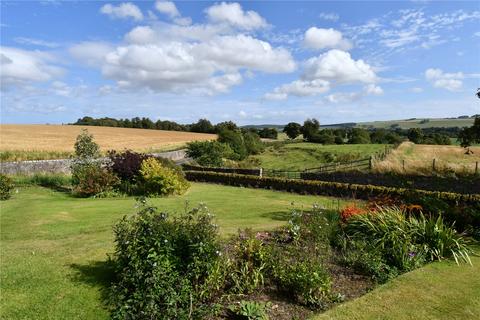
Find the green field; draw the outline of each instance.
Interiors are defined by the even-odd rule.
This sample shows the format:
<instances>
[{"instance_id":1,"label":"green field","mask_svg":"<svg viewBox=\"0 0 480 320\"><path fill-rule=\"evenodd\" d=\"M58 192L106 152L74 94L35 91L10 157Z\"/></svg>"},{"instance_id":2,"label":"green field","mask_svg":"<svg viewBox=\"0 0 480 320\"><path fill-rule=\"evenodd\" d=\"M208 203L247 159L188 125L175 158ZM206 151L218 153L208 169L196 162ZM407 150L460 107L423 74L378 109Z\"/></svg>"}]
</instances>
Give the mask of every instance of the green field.
<instances>
[{"instance_id":1,"label":"green field","mask_svg":"<svg viewBox=\"0 0 480 320\"><path fill-rule=\"evenodd\" d=\"M67 194L40 187L21 187L11 200L1 202L1 312L0 319L108 319L108 313L102 303L102 296L108 279L107 254L113 251L113 236L112 225L124 215L135 212L133 198L84 199L73 198ZM291 207L308 208L314 203L333 208L345 203L334 198L311 196L305 196L281 192L203 184L193 184L187 195L152 199L153 204L168 211L183 211L188 200L190 207L203 201L216 215L223 236L237 232L237 228L270 229L286 223Z\"/></svg>"},{"instance_id":2,"label":"green field","mask_svg":"<svg viewBox=\"0 0 480 320\"><path fill-rule=\"evenodd\" d=\"M302 170L307 168L318 167L325 163L350 161L362 158L366 158L374 154L385 150L385 145L374 144L338 145L324 145L313 143L300 142L298 143L285 144L279 147L270 146L262 154L250 157L261 167L266 169L283 170Z\"/></svg>"},{"instance_id":3,"label":"green field","mask_svg":"<svg viewBox=\"0 0 480 320\"><path fill-rule=\"evenodd\" d=\"M418 119L406 120L400 120L378 121L357 123L355 127L364 128L390 128L394 125L398 125L398 127L403 129L416 128L446 127L464 127L473 126L474 118L464 119L428 118L424 119L419 117Z\"/></svg>"}]
</instances>

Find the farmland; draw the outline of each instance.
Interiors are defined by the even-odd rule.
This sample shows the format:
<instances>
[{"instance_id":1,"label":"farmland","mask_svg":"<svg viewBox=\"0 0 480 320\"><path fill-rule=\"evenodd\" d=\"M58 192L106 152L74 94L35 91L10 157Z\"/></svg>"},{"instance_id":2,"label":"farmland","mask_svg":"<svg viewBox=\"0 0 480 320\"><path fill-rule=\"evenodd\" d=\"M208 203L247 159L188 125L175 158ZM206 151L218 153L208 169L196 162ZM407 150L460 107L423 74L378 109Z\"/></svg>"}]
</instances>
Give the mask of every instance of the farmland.
<instances>
[{"instance_id":1,"label":"farmland","mask_svg":"<svg viewBox=\"0 0 480 320\"><path fill-rule=\"evenodd\" d=\"M61 158L69 155L73 150L73 146L76 138L82 129L88 129L89 132L94 135L95 141L99 144L102 151L130 149L138 151L152 152L165 151L182 147L187 142L197 140L208 140L215 139L216 135L210 134L170 131L137 129L104 127L80 126L54 125L6 125L2 124L0 127L0 152L10 154L10 159L5 156L3 160L23 160L57 158Z\"/></svg>"},{"instance_id":2,"label":"farmland","mask_svg":"<svg viewBox=\"0 0 480 320\"><path fill-rule=\"evenodd\" d=\"M375 171L380 172L390 172L414 174L431 174L433 170L433 159L435 159L435 171L449 173L453 172L460 173L473 173L475 169L475 163L480 161L480 147L471 147L473 154L466 155L464 148L457 146L423 145L419 145L408 142L404 142L400 146L387 156L385 160L375 164Z\"/></svg>"}]
</instances>

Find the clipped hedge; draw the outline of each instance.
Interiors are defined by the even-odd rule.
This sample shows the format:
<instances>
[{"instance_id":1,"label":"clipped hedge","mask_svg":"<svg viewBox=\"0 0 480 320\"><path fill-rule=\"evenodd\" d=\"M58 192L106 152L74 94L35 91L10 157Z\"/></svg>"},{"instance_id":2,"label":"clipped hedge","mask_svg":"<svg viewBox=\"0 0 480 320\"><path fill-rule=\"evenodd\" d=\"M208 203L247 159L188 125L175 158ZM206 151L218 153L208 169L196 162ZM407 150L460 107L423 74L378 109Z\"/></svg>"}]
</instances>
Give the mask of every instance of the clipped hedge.
<instances>
[{"instance_id":1,"label":"clipped hedge","mask_svg":"<svg viewBox=\"0 0 480 320\"><path fill-rule=\"evenodd\" d=\"M426 196L436 198L452 204L456 204L460 203L467 204L474 204L480 202L480 194L460 194L456 193L406 189L407 188L396 188L366 185L319 181L307 180L298 180L275 177L261 177L250 175L230 174L213 172L185 171L186 177L189 181L209 182L223 184L227 185L270 189L293 192L304 194L322 195L338 197L346 197L362 199L367 199L379 196L395 196L406 197L414 195L419 197Z\"/></svg>"},{"instance_id":2,"label":"clipped hedge","mask_svg":"<svg viewBox=\"0 0 480 320\"><path fill-rule=\"evenodd\" d=\"M182 166L184 171L205 171L223 173L237 174L244 175L248 175L261 176L262 174L262 169L259 168L255 169L236 168L216 167L212 167L196 166L187 164L183 164Z\"/></svg>"}]
</instances>

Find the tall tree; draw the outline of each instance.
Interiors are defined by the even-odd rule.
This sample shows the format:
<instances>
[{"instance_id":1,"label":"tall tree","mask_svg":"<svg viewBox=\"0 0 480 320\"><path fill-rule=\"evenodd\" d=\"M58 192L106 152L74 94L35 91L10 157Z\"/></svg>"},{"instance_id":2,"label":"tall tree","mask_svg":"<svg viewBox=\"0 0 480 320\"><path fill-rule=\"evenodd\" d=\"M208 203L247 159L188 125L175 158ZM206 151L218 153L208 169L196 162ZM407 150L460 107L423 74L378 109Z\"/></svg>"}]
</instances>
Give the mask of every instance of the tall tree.
<instances>
[{"instance_id":1,"label":"tall tree","mask_svg":"<svg viewBox=\"0 0 480 320\"><path fill-rule=\"evenodd\" d=\"M300 135L301 133L301 126L299 123L291 122L284 127L283 131L290 139L294 139Z\"/></svg>"}]
</instances>

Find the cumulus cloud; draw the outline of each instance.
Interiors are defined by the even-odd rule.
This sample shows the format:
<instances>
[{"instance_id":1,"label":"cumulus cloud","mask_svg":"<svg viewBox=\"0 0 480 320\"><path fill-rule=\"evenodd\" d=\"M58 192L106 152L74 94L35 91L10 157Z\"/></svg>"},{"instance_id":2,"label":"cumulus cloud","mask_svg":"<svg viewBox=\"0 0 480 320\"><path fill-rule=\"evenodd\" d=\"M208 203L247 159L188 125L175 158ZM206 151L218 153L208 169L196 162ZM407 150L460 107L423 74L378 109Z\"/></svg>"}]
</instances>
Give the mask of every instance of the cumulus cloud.
<instances>
[{"instance_id":1,"label":"cumulus cloud","mask_svg":"<svg viewBox=\"0 0 480 320\"><path fill-rule=\"evenodd\" d=\"M112 18L131 18L137 21L143 20L143 15L140 9L134 4L129 2L127 3L122 3L118 5L106 4L100 8L100 12L109 16Z\"/></svg>"},{"instance_id":2,"label":"cumulus cloud","mask_svg":"<svg viewBox=\"0 0 480 320\"><path fill-rule=\"evenodd\" d=\"M270 100L279 100L286 99L288 95L303 96L313 96L328 92L332 86L344 84L362 83L367 85L364 90L366 94L371 94L378 95L383 93L383 90L374 84L378 78L370 65L361 60L356 60L352 59L349 53L338 49L334 49L325 53L307 60L304 64L304 68L300 79L276 88L271 92L266 94L264 97Z\"/></svg>"},{"instance_id":3,"label":"cumulus cloud","mask_svg":"<svg viewBox=\"0 0 480 320\"><path fill-rule=\"evenodd\" d=\"M253 11L244 11L239 3L228 3L222 2L222 3L214 5L206 9L207 15L211 22L220 23L225 23L230 25L234 27L246 30L252 30L266 27L267 23L265 19L258 14L257 12Z\"/></svg>"},{"instance_id":4,"label":"cumulus cloud","mask_svg":"<svg viewBox=\"0 0 480 320\"><path fill-rule=\"evenodd\" d=\"M125 42L114 47L99 43L85 42L74 46L69 50L73 55L91 65L99 68L105 77L116 81L118 85L124 88L132 88L145 87L157 91L167 91L174 92L191 91L211 94L227 92L231 87L242 83L243 79L241 72L248 74L254 71L269 73L283 73L295 71L296 65L289 51L285 49L272 47L269 43L244 34L224 34L224 29L205 25L183 26L162 23L156 26L140 26L133 29L124 36Z\"/></svg>"},{"instance_id":5,"label":"cumulus cloud","mask_svg":"<svg viewBox=\"0 0 480 320\"><path fill-rule=\"evenodd\" d=\"M106 43L102 42L94 42L88 41L86 42L82 42L74 45L69 48L69 51L72 56L78 60L88 65L93 66L98 66L102 64L106 56L113 48L112 46Z\"/></svg>"},{"instance_id":6,"label":"cumulus cloud","mask_svg":"<svg viewBox=\"0 0 480 320\"><path fill-rule=\"evenodd\" d=\"M317 79L323 79L340 83L373 83L377 81L377 77L372 67L361 59L357 60L352 59L350 53L340 50L334 49L315 57L306 60L303 78L308 80Z\"/></svg>"},{"instance_id":7,"label":"cumulus cloud","mask_svg":"<svg viewBox=\"0 0 480 320\"><path fill-rule=\"evenodd\" d=\"M346 39L344 39L342 33L339 31L331 28L327 29L312 27L305 32L304 43L307 48L317 49L336 48L344 50L348 50L352 48L351 42Z\"/></svg>"},{"instance_id":8,"label":"cumulus cloud","mask_svg":"<svg viewBox=\"0 0 480 320\"><path fill-rule=\"evenodd\" d=\"M51 80L63 75L63 69L57 66L53 65L54 57L48 53L37 51L31 51L7 47L0 47L0 60L1 70L0 74L1 78L2 90L12 86L23 86L33 82L42 82Z\"/></svg>"},{"instance_id":9,"label":"cumulus cloud","mask_svg":"<svg viewBox=\"0 0 480 320\"><path fill-rule=\"evenodd\" d=\"M180 14L174 3L170 1L157 1L155 4L155 8L160 12L167 15L172 18L180 16Z\"/></svg>"},{"instance_id":10,"label":"cumulus cloud","mask_svg":"<svg viewBox=\"0 0 480 320\"><path fill-rule=\"evenodd\" d=\"M462 72L452 73L444 73L441 69L435 68L430 68L425 71L425 76L426 80L430 82L434 87L438 88L442 88L451 91L459 91L462 87L463 84L462 79L464 78L464 74Z\"/></svg>"}]
</instances>

